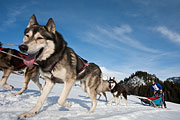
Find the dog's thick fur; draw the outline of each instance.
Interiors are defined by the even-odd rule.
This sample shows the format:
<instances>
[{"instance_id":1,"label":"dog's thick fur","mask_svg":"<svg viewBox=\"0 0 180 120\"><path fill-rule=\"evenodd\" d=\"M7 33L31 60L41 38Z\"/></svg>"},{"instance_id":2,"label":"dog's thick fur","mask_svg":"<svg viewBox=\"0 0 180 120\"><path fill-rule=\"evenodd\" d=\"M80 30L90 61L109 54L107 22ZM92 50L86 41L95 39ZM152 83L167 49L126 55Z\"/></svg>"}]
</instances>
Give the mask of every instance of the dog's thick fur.
<instances>
[{"instance_id":1,"label":"dog's thick fur","mask_svg":"<svg viewBox=\"0 0 180 120\"><path fill-rule=\"evenodd\" d=\"M36 19L35 15L33 15L30 19L29 23L25 31L25 36L23 40L23 44L19 47L22 52L25 52L34 57L35 56L36 61L39 65L41 73L44 77L46 83L44 87L41 95L38 100L36 105L29 111L20 115L19 118L23 118L30 117L34 116L41 108L42 107L44 102L51 90L55 84L56 83L64 83L64 87L61 96L58 101L58 105L70 107L72 105L71 102L66 101L66 99L72 87L76 80L81 80L81 85L84 91L87 92L90 97L92 101L92 107L90 108L90 112L93 112L96 107L97 103L96 98L97 94L101 91L102 87L102 73L100 69L97 65L93 63L89 63L84 70L84 64L82 63L86 62L86 61L79 57L72 49L73 48L68 47L66 42L61 35L61 34L56 31L54 22L52 18L50 18L45 26L41 25L39 25Z\"/></svg>"},{"instance_id":2,"label":"dog's thick fur","mask_svg":"<svg viewBox=\"0 0 180 120\"><path fill-rule=\"evenodd\" d=\"M36 66L28 67L27 68L25 64L24 66L23 60L19 59L7 54L0 52L0 70L4 71L3 72L3 75L1 80L0 82L0 86L7 88L11 90L14 88L12 85L8 85L7 82L7 80L10 74L14 71L19 71L25 69L24 76L24 87L19 91L13 94L15 95L19 95L23 93L28 87L28 82L29 84L30 79L38 86L41 91L42 91L42 87L40 83L39 82L39 68ZM15 55L19 57L22 57L26 55L24 55L18 51L14 49L6 48L2 48L1 44L0 47L1 51L2 51Z\"/></svg>"},{"instance_id":3,"label":"dog's thick fur","mask_svg":"<svg viewBox=\"0 0 180 120\"><path fill-rule=\"evenodd\" d=\"M111 93L112 93L114 98L112 98L109 102L109 104L112 104L112 100L113 101L117 102L114 104L118 105L117 99L120 98L120 104L121 102L122 97L124 97L126 103L126 107L128 104L127 99L128 91L128 87L124 85L120 85L122 84L116 82L115 80L110 78L110 80L108 81L110 85Z\"/></svg>"},{"instance_id":4,"label":"dog's thick fur","mask_svg":"<svg viewBox=\"0 0 180 120\"><path fill-rule=\"evenodd\" d=\"M109 91L110 91L110 83L108 81L104 80L103 81L102 86L101 93L103 93L104 96L106 100L107 103L108 100L107 99L106 92ZM102 98L101 97L101 94L99 93L99 98L98 99Z\"/></svg>"}]
</instances>

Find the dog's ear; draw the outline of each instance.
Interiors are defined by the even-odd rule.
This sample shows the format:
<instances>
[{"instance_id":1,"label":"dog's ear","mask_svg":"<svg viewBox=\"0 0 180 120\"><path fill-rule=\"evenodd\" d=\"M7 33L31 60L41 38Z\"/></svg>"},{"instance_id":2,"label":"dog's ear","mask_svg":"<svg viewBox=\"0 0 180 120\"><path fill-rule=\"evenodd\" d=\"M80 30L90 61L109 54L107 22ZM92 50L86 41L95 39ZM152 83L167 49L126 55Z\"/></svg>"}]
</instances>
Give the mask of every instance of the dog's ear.
<instances>
[{"instance_id":1,"label":"dog's ear","mask_svg":"<svg viewBox=\"0 0 180 120\"><path fill-rule=\"evenodd\" d=\"M31 17L28 25L27 28L33 25L38 25L38 23L35 15L33 14Z\"/></svg>"},{"instance_id":2,"label":"dog's ear","mask_svg":"<svg viewBox=\"0 0 180 120\"><path fill-rule=\"evenodd\" d=\"M47 23L46 26L49 32L51 32L55 34L55 33L56 29L55 31L55 26L54 22L52 18L50 18Z\"/></svg>"}]
</instances>

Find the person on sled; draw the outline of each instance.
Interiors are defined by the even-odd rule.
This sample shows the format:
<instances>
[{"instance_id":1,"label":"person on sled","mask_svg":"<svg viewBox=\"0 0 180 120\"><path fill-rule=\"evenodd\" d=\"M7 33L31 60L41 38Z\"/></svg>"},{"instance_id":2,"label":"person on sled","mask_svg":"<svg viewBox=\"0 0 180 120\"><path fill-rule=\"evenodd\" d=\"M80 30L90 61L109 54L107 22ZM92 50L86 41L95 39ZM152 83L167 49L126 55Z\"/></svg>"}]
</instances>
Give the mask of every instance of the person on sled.
<instances>
[{"instance_id":1,"label":"person on sled","mask_svg":"<svg viewBox=\"0 0 180 120\"><path fill-rule=\"evenodd\" d=\"M166 108L166 104L164 98L162 86L158 83L156 83L153 79L152 82L152 86L151 84L152 91L154 95L154 96L159 97L163 97L163 103L165 108Z\"/></svg>"},{"instance_id":2,"label":"person on sled","mask_svg":"<svg viewBox=\"0 0 180 120\"><path fill-rule=\"evenodd\" d=\"M162 86L158 83L156 83L153 79L152 82L152 86L151 84L152 91L155 96L159 96L162 95L163 91L162 90Z\"/></svg>"}]
</instances>

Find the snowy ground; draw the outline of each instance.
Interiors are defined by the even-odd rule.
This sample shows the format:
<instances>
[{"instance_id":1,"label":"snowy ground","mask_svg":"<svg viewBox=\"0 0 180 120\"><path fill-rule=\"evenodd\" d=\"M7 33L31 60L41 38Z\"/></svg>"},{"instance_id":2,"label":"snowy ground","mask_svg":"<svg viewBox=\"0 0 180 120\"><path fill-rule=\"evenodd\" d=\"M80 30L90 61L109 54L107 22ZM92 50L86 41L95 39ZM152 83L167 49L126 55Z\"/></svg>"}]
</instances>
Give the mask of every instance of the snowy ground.
<instances>
[{"instance_id":1,"label":"snowy ground","mask_svg":"<svg viewBox=\"0 0 180 120\"><path fill-rule=\"evenodd\" d=\"M73 86L73 87L68 98L69 101L72 101L73 104L71 108L60 107L57 103L59 97L63 87L63 84L56 84L46 101L43 107L39 113L34 117L27 119L32 120L92 120L96 119L103 120L109 120L113 119L124 120L150 120L154 119L163 120L170 120L168 119L176 120L180 120L180 104L176 104L167 102L167 109L155 108L141 105L139 100L137 96L128 96L128 105L126 108L124 100L121 104L117 106L113 105L107 105L103 96L101 98L98 102L97 106L94 113L87 113L91 105L91 100L85 97L86 95L79 86ZM0 120L16 120L18 115L24 112L30 110L34 106L37 101L39 97L40 93L38 89L33 82L30 82L29 89L25 91L22 95L14 96L12 93L19 91L23 84L23 76L11 75L9 79L8 78L8 83L14 86L15 88L12 92L4 88L0 87ZM108 93L107 92L108 100L112 99L112 94ZM0 77L2 76L2 72L0 72ZM45 81L41 80L41 84Z\"/></svg>"}]
</instances>

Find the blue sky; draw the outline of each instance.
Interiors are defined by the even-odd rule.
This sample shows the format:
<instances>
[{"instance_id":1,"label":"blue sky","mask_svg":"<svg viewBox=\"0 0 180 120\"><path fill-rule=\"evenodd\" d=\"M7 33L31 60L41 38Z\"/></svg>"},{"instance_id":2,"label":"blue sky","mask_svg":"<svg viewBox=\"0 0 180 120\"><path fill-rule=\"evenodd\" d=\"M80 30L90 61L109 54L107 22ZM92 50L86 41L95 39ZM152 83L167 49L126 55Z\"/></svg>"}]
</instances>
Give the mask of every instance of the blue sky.
<instances>
[{"instance_id":1,"label":"blue sky","mask_svg":"<svg viewBox=\"0 0 180 120\"><path fill-rule=\"evenodd\" d=\"M39 23L45 25L47 21L51 16L54 20L56 25L56 30L62 34L64 38L68 43L68 46L72 47L80 56L86 59L90 62L95 62L100 66L104 74L104 79L108 76L114 76L118 79L123 79L138 70L145 71L154 74L162 80L164 80L169 77L176 76L180 76L180 6L180 0L50 0L0 0L0 41L4 43L21 44L22 42L24 30L26 27L32 14L35 14ZM7 48L12 46L3 46Z\"/></svg>"}]
</instances>

